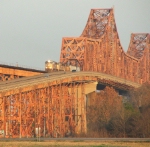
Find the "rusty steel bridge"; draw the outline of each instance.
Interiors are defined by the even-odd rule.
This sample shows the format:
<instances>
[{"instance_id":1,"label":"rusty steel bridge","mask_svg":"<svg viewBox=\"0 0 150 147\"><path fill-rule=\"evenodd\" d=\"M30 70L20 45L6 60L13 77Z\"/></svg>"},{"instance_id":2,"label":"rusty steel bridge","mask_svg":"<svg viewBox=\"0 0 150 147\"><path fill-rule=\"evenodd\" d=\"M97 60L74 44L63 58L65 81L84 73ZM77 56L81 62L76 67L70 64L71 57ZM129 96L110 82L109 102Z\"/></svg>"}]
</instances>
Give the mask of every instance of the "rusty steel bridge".
<instances>
[{"instance_id":1,"label":"rusty steel bridge","mask_svg":"<svg viewBox=\"0 0 150 147\"><path fill-rule=\"evenodd\" d=\"M9 71L5 66L1 72L1 77L13 77L12 80L1 78L0 87L0 137L10 138L37 137L37 136L44 137L63 137L75 133L86 133L87 129L86 124L86 96L91 92L95 91L97 82L106 85L114 87L116 89L127 91L131 89L140 87L140 85L146 82L150 82L150 35L147 33L143 33L131 34L131 39L127 53L124 52L119 39L114 16L114 11L111 7L110 9L92 9L89 16L87 23L80 37L67 38L63 38L60 56L60 62L64 64L78 66L82 70L79 72L64 72L64 71L52 73L46 73L42 71L14 68L10 67ZM14 78L19 76L23 78L14 79Z\"/></svg>"}]
</instances>

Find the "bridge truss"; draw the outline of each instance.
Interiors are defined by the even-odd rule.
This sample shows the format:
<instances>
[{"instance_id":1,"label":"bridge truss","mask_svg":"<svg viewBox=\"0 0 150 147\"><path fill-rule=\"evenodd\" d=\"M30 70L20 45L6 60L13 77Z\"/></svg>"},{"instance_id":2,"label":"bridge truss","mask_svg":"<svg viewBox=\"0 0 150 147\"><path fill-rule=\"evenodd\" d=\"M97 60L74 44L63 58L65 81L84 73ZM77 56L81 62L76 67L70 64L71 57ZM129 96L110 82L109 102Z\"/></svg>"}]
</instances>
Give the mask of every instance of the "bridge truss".
<instances>
[{"instance_id":1,"label":"bridge truss","mask_svg":"<svg viewBox=\"0 0 150 147\"><path fill-rule=\"evenodd\" d=\"M80 37L67 38L63 37L60 58L60 62L72 65L80 66L81 70L86 71L94 71L101 72L109 74L142 84L146 82L150 82L150 35L147 33L143 33L131 34L131 38L129 46L127 53L124 52L120 42L118 34L114 17L114 9L92 9L89 16L87 23Z\"/></svg>"}]
</instances>

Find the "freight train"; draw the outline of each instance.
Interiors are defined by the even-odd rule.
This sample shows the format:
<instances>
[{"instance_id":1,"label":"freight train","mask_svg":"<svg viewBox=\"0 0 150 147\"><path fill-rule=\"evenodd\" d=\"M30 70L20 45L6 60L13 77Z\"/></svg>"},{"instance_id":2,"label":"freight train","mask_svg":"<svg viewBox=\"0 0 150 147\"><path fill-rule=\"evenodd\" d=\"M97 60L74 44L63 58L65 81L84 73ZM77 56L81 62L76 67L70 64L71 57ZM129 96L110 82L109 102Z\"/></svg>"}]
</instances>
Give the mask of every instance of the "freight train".
<instances>
[{"instance_id":1,"label":"freight train","mask_svg":"<svg viewBox=\"0 0 150 147\"><path fill-rule=\"evenodd\" d=\"M47 60L46 62L45 60L45 71L49 72L62 71L80 71L80 68L75 66L69 65L64 65L61 63L56 62L51 60Z\"/></svg>"}]
</instances>

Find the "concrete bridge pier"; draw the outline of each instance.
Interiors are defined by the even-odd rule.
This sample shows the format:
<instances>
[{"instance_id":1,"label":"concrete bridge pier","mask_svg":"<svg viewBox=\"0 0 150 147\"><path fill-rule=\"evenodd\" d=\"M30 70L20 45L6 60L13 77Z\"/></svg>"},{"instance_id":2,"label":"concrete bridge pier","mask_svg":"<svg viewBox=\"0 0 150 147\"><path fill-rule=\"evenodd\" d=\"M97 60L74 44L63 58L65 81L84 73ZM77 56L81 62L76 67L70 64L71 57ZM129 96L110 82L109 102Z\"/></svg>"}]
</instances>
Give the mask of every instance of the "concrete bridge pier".
<instances>
[{"instance_id":1,"label":"concrete bridge pier","mask_svg":"<svg viewBox=\"0 0 150 147\"><path fill-rule=\"evenodd\" d=\"M75 133L78 134L86 133L86 108L85 110L86 106L86 102L85 89L85 84L83 83L81 84L80 84L74 87L75 104Z\"/></svg>"}]
</instances>

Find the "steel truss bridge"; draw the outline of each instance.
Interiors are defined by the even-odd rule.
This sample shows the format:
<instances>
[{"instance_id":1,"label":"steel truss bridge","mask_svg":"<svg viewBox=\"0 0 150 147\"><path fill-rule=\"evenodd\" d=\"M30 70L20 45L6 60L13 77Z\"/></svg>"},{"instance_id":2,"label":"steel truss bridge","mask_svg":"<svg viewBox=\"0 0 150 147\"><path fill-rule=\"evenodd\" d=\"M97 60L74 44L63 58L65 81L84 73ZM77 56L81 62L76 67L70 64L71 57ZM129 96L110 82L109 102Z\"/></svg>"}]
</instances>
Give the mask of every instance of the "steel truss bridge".
<instances>
[{"instance_id":1,"label":"steel truss bridge","mask_svg":"<svg viewBox=\"0 0 150 147\"><path fill-rule=\"evenodd\" d=\"M131 34L131 39L127 53L124 52L121 45L117 31L115 22L113 9L92 9L89 16L86 26L80 37L72 38L63 38L60 58L60 62L66 64L79 66L82 72L66 72L48 73L2 82L0 84L0 137L10 138L25 137L35 137L39 136L44 137L63 137L75 133L86 133L86 95L96 89L95 83L98 82L102 84L112 86L117 89L123 90L127 90L139 87L142 83L150 81L150 59L149 61L150 53L149 54L150 46L150 36L148 33L136 34Z\"/></svg>"}]
</instances>

